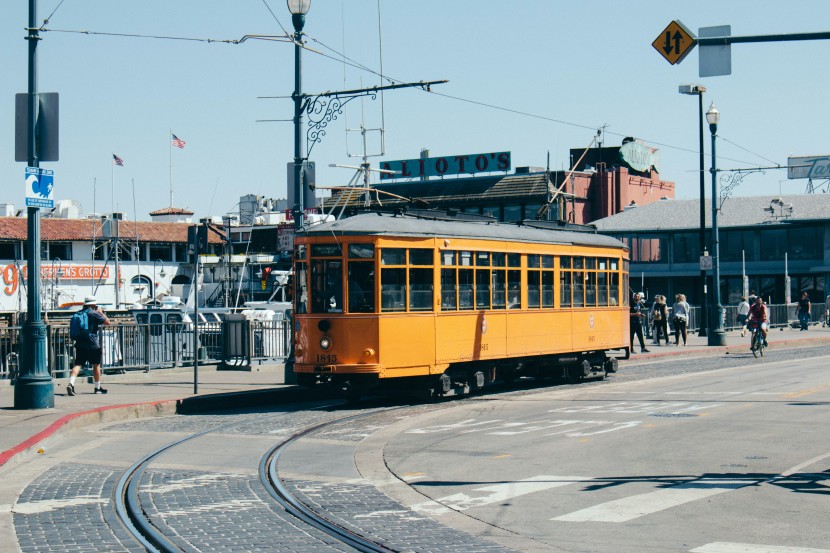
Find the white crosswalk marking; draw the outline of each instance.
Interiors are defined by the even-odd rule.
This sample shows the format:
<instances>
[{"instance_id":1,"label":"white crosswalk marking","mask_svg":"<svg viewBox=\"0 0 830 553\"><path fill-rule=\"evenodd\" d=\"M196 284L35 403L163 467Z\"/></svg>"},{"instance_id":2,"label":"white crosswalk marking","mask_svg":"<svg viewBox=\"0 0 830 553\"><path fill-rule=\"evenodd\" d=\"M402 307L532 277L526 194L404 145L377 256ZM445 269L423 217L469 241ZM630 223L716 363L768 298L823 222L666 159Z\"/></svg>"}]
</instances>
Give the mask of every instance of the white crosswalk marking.
<instances>
[{"instance_id":1,"label":"white crosswalk marking","mask_svg":"<svg viewBox=\"0 0 830 553\"><path fill-rule=\"evenodd\" d=\"M440 498L436 500L413 505L412 509L422 513L434 515L446 513L451 510L458 511L504 501L531 493L590 480L590 477L540 475L519 481L496 484L473 489L469 494L460 493Z\"/></svg>"},{"instance_id":2,"label":"white crosswalk marking","mask_svg":"<svg viewBox=\"0 0 830 553\"><path fill-rule=\"evenodd\" d=\"M625 522L643 516L681 505L686 503L754 484L759 481L741 480L702 479L643 494L636 495L612 501L577 511L551 519L557 521L580 522L592 521L607 522Z\"/></svg>"},{"instance_id":3,"label":"white crosswalk marking","mask_svg":"<svg viewBox=\"0 0 830 553\"><path fill-rule=\"evenodd\" d=\"M823 549L783 546L721 542L714 542L691 550L691 553L830 553L830 549Z\"/></svg>"}]
</instances>

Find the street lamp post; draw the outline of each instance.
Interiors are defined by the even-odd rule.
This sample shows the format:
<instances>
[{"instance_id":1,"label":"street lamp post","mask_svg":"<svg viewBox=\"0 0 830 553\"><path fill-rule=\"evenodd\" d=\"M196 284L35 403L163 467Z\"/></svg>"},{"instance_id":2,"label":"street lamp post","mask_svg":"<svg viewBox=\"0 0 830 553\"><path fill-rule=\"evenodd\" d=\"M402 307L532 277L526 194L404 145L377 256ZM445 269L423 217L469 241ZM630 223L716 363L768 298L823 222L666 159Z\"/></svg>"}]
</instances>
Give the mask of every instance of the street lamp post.
<instances>
[{"instance_id":1,"label":"street lamp post","mask_svg":"<svg viewBox=\"0 0 830 553\"><path fill-rule=\"evenodd\" d=\"M711 136L711 154L712 158L711 169L712 191L711 197L712 207L712 239L713 261L713 303L711 327L708 337L708 346L726 346L726 336L723 325L723 308L721 304L721 296L719 254L718 217L719 197L717 181L716 152L716 142L717 126L720 118L720 114L713 102L706 114L706 119L709 125Z\"/></svg>"},{"instance_id":2,"label":"street lamp post","mask_svg":"<svg viewBox=\"0 0 830 553\"><path fill-rule=\"evenodd\" d=\"M52 286L51 295L51 309L57 309L57 296L55 293L55 289L58 279L62 272L62 263L60 258L55 257L52 261L51 266L51 282ZM61 293L58 291L58 295ZM56 269L56 264L57 266L57 272Z\"/></svg>"},{"instance_id":3,"label":"street lamp post","mask_svg":"<svg viewBox=\"0 0 830 553\"><path fill-rule=\"evenodd\" d=\"M305 16L310 8L311 0L287 0L288 9L292 16L292 21L295 31L293 38L295 46L295 87L292 96L294 103L294 203L292 208L294 220L295 233L303 228L304 208L304 187L302 182L303 170L303 156L301 138L303 99L301 83L301 71L302 31L305 21Z\"/></svg>"},{"instance_id":4,"label":"street lamp post","mask_svg":"<svg viewBox=\"0 0 830 553\"><path fill-rule=\"evenodd\" d=\"M699 249L701 257L707 254L706 242L705 205L705 182L704 151L704 128L703 93L707 91L703 85L680 85L679 93L698 96L699 112L699 190L700 200L699 213ZM708 332L707 302L706 269L700 268L700 283L699 288L701 300L701 320L698 333L699 336L707 336Z\"/></svg>"},{"instance_id":5,"label":"street lamp post","mask_svg":"<svg viewBox=\"0 0 830 553\"><path fill-rule=\"evenodd\" d=\"M14 409L41 409L54 407L54 385L47 361L47 328L41 313L40 285L41 271L41 241L40 208L29 206L28 210L27 229L27 252L28 288L26 321L22 330L22 351L19 377L16 382L14 390ZM29 130L28 163L29 167L39 167L37 111L38 102L37 91L37 45L40 40L36 0L29 0L28 39L28 109L27 126Z\"/></svg>"}]
</instances>

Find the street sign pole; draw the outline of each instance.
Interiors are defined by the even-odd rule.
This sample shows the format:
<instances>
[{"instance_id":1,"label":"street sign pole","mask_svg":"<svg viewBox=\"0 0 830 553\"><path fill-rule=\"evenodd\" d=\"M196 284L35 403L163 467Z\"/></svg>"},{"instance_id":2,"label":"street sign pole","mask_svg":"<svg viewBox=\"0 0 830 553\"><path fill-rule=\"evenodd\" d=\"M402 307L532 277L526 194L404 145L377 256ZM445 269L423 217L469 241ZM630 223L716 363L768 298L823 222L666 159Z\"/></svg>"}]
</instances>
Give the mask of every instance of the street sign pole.
<instances>
[{"instance_id":1,"label":"street sign pole","mask_svg":"<svg viewBox=\"0 0 830 553\"><path fill-rule=\"evenodd\" d=\"M20 367L20 375L15 384L14 397L14 409L41 409L54 407L54 385L47 363L47 350L46 327L41 315L40 286L41 263L40 256L41 243L40 224L40 207L28 206L27 237L28 269L27 312L26 322L22 330L22 357ZM36 0L29 0L28 51L28 125L30 130L28 150L29 156L28 163L30 167L39 168L37 126L37 72L36 55L39 38Z\"/></svg>"}]
</instances>

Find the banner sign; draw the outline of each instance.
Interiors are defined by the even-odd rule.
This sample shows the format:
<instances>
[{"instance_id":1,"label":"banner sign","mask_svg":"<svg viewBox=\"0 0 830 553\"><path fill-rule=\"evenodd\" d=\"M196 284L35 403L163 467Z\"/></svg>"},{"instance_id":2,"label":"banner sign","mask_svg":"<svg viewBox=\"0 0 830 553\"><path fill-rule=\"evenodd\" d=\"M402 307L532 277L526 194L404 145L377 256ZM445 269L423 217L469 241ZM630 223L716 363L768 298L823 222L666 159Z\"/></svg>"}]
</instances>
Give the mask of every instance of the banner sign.
<instances>
[{"instance_id":1,"label":"banner sign","mask_svg":"<svg viewBox=\"0 0 830 553\"><path fill-rule=\"evenodd\" d=\"M105 280L110 277L110 268L103 266L92 266L76 265L59 268L50 266L41 266L41 280L50 280L54 278L68 280L97 280L101 279ZM24 281L28 279L28 267L25 265L19 269L15 264L7 264L2 270L2 283L5 285L3 291L5 295L12 295L17 292L20 276L21 268Z\"/></svg>"},{"instance_id":2,"label":"banner sign","mask_svg":"<svg viewBox=\"0 0 830 553\"><path fill-rule=\"evenodd\" d=\"M380 173L380 181L407 178L441 177L450 175L471 174L487 172L507 171L511 170L511 152L493 152L489 153L471 154L430 158L422 158L381 162L380 169L388 171L393 171L396 173Z\"/></svg>"},{"instance_id":3,"label":"banner sign","mask_svg":"<svg viewBox=\"0 0 830 553\"><path fill-rule=\"evenodd\" d=\"M830 179L830 156L810 156L808 157L788 157L788 179Z\"/></svg>"}]
</instances>

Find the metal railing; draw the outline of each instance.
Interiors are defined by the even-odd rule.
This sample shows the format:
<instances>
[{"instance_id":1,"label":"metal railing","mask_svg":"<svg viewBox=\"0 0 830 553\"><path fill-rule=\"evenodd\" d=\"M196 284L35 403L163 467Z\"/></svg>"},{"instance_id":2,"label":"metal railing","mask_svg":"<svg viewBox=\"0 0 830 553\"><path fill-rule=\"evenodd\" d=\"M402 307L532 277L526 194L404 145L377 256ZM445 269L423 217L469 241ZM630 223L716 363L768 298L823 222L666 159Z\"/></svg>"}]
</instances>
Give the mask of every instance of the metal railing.
<instances>
[{"instance_id":1,"label":"metal railing","mask_svg":"<svg viewBox=\"0 0 830 553\"><path fill-rule=\"evenodd\" d=\"M772 328L789 326L798 328L797 304L791 304L775 304L767 305L769 324ZM724 330L737 330L741 328L737 320L738 306L724 306ZM698 306L692 306L687 327L687 331L698 331L701 318L702 308ZM825 321L825 314L823 306L819 305L818 308L811 309L811 325L820 324ZM648 338L653 332L653 327L650 309L648 315ZM672 309L669 305L668 310L669 329L673 332L672 315Z\"/></svg>"},{"instance_id":2,"label":"metal railing","mask_svg":"<svg viewBox=\"0 0 830 553\"><path fill-rule=\"evenodd\" d=\"M287 320L255 321L244 320L232 323L220 322L200 323L198 338L194 348L193 327L192 323L123 323L99 328L99 338L102 348L102 369L106 372L124 372L128 370L148 370L193 365L195 350L200 363L217 363L225 361L228 357L225 335L229 324L239 324L244 328L245 341L234 344L236 353L243 356L249 365L251 361L282 361L288 356L290 349L290 324ZM53 377L58 378L68 376L74 357L74 343L69 336L69 327L65 324L47 324L47 362ZM15 379L19 366L22 348L20 327L0 327L0 379Z\"/></svg>"}]
</instances>

